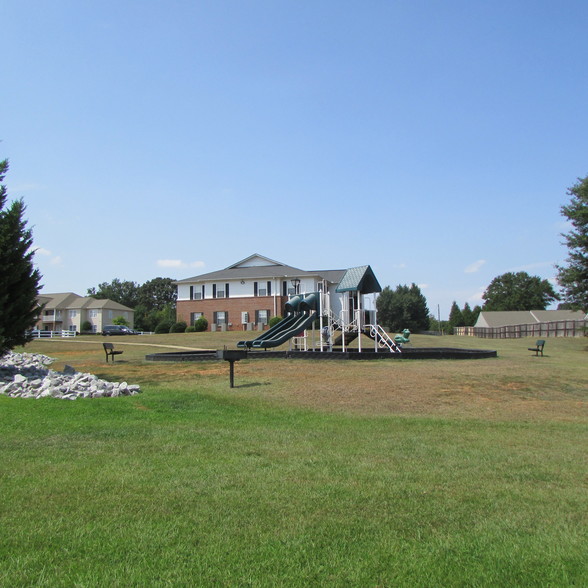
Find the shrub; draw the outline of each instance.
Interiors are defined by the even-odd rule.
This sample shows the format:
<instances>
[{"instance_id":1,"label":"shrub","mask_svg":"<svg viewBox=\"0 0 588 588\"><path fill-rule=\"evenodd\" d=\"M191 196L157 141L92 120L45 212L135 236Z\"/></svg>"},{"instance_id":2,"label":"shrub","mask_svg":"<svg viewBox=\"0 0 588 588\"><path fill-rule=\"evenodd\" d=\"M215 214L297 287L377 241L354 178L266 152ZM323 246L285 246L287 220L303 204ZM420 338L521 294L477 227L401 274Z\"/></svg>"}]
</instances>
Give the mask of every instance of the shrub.
<instances>
[{"instance_id":1,"label":"shrub","mask_svg":"<svg viewBox=\"0 0 588 588\"><path fill-rule=\"evenodd\" d=\"M187 323L184 321L178 321L171 325L169 332L172 333L183 333L185 332L187 327Z\"/></svg>"},{"instance_id":2,"label":"shrub","mask_svg":"<svg viewBox=\"0 0 588 588\"><path fill-rule=\"evenodd\" d=\"M185 331L187 333L192 333L196 331L195 327L192 325L193 326L188 326Z\"/></svg>"},{"instance_id":3,"label":"shrub","mask_svg":"<svg viewBox=\"0 0 588 588\"><path fill-rule=\"evenodd\" d=\"M194 323L194 328L196 332L203 332L207 330L208 326L208 322L206 318L202 316L201 315Z\"/></svg>"},{"instance_id":4,"label":"shrub","mask_svg":"<svg viewBox=\"0 0 588 588\"><path fill-rule=\"evenodd\" d=\"M280 316L275 316L271 318L270 317L269 324L268 322L270 328L274 326L282 320L282 317Z\"/></svg>"},{"instance_id":5,"label":"shrub","mask_svg":"<svg viewBox=\"0 0 588 588\"><path fill-rule=\"evenodd\" d=\"M122 316L119 316L114 318L112 324L115 325L125 326L129 326L129 324L127 320Z\"/></svg>"},{"instance_id":6,"label":"shrub","mask_svg":"<svg viewBox=\"0 0 588 588\"><path fill-rule=\"evenodd\" d=\"M172 326L173 326L174 322L173 320L169 319L164 319L159 322L156 326L154 332L157 334L169 333Z\"/></svg>"},{"instance_id":7,"label":"shrub","mask_svg":"<svg viewBox=\"0 0 588 588\"><path fill-rule=\"evenodd\" d=\"M84 321L81 325L81 331L84 332L93 332L93 327L91 322L89 321Z\"/></svg>"}]
</instances>

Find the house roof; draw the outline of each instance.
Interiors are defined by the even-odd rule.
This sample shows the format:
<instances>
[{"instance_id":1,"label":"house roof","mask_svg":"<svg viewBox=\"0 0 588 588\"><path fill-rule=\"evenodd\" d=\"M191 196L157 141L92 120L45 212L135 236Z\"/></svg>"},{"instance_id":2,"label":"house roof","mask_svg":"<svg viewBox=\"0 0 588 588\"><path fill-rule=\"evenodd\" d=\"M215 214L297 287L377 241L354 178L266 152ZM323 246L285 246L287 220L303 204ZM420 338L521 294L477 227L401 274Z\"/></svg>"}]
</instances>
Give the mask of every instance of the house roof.
<instances>
[{"instance_id":1,"label":"house roof","mask_svg":"<svg viewBox=\"0 0 588 588\"><path fill-rule=\"evenodd\" d=\"M83 297L69 291L68 293L59 293L39 294L38 299L40 304L44 304L46 309L59 309L57 310L70 309L95 308L95 309L104 308L115 310L133 311L133 309L109 299L98 299L91 297Z\"/></svg>"},{"instance_id":2,"label":"house roof","mask_svg":"<svg viewBox=\"0 0 588 588\"><path fill-rule=\"evenodd\" d=\"M382 291L381 287L377 280L373 271L369 265L347 269L336 290L336 292L358 291L362 294L367 294Z\"/></svg>"},{"instance_id":3,"label":"house roof","mask_svg":"<svg viewBox=\"0 0 588 588\"><path fill-rule=\"evenodd\" d=\"M543 322L567 320L583 320L587 317L582 311L574 310L536 310L531 312L538 322Z\"/></svg>"},{"instance_id":4,"label":"house roof","mask_svg":"<svg viewBox=\"0 0 588 588\"><path fill-rule=\"evenodd\" d=\"M243 279L303 278L309 276L318 276L332 283L338 283L346 270L332 270L306 271L268 258L258 254L254 254L244 259L235 263L224 269L207 273L176 281L175 284Z\"/></svg>"},{"instance_id":5,"label":"house roof","mask_svg":"<svg viewBox=\"0 0 588 588\"><path fill-rule=\"evenodd\" d=\"M569 320L585 320L585 315L582 311L562 310L534 310L532 311L482 311L477 320L475 327L489 327L493 328L513 325L530 324L541 322L547 322Z\"/></svg>"}]
</instances>

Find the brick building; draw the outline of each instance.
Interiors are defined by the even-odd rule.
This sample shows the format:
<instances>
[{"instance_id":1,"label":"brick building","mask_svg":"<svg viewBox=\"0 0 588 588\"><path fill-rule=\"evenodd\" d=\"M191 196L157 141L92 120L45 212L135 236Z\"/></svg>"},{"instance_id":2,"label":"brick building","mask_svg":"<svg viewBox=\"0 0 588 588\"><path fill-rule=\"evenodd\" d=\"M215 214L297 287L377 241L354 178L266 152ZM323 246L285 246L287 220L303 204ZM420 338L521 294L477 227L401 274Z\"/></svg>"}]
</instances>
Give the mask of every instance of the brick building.
<instances>
[{"instance_id":1,"label":"brick building","mask_svg":"<svg viewBox=\"0 0 588 588\"><path fill-rule=\"evenodd\" d=\"M250 330L264 328L273 316L284 316L284 305L292 295L319 291L334 292L347 270L306 271L270 259L256 253L224 269L177 281L178 292L177 305L177 321L184 321L190 325L202 315L207 319L211 330Z\"/></svg>"}]
</instances>

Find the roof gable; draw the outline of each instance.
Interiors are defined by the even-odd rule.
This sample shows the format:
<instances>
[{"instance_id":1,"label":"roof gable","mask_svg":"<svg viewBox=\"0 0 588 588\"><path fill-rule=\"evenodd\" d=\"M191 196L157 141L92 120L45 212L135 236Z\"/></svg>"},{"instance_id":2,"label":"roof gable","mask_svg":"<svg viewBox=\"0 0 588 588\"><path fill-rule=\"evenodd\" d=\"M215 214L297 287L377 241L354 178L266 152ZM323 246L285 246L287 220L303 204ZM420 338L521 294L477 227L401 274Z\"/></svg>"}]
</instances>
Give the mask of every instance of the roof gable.
<instances>
[{"instance_id":1,"label":"roof gable","mask_svg":"<svg viewBox=\"0 0 588 588\"><path fill-rule=\"evenodd\" d=\"M347 269L336 290L338 292L357 291L362 294L368 294L382 291L381 287L377 280L373 271L369 265Z\"/></svg>"},{"instance_id":2,"label":"roof gable","mask_svg":"<svg viewBox=\"0 0 588 588\"><path fill-rule=\"evenodd\" d=\"M249 267L270 266L286 266L283 263L273 260L261 255L256 253L238 262L227 267L226 269L232 269Z\"/></svg>"}]
</instances>

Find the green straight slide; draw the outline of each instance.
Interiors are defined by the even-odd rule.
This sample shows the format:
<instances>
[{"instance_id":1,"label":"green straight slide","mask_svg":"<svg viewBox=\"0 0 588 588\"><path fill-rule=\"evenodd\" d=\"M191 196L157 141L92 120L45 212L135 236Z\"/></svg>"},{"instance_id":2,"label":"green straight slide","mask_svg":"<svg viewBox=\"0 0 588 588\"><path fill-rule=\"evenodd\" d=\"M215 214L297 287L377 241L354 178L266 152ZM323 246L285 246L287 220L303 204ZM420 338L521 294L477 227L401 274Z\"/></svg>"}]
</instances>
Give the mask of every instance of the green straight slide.
<instances>
[{"instance_id":1,"label":"green straight slide","mask_svg":"<svg viewBox=\"0 0 588 588\"><path fill-rule=\"evenodd\" d=\"M306 296L303 300L300 296L296 296L286 303L285 308L289 314L281 321L255 339L250 341L241 341L237 343L237 347L246 348L264 348L276 347L302 332L310 326L318 316L319 297L315 292Z\"/></svg>"}]
</instances>

